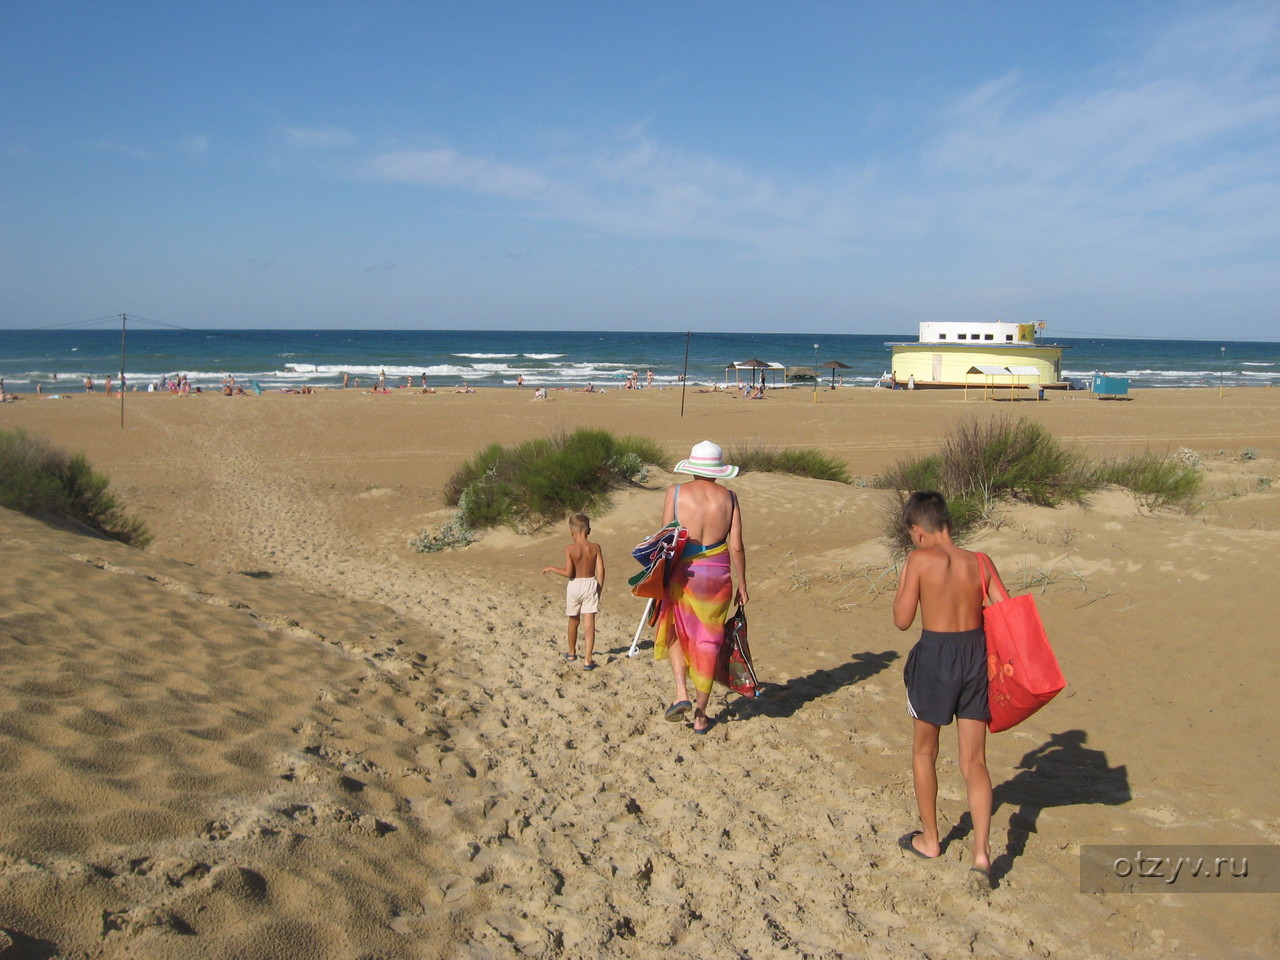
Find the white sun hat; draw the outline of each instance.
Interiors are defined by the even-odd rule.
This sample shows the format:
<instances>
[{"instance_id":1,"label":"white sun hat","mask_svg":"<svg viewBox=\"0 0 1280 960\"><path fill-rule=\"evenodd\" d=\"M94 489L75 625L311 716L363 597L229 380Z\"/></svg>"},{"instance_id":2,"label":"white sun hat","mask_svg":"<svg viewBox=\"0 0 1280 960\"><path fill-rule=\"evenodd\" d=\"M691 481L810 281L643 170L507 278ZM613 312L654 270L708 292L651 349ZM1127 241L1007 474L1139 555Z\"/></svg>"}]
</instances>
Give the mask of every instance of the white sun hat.
<instances>
[{"instance_id":1,"label":"white sun hat","mask_svg":"<svg viewBox=\"0 0 1280 960\"><path fill-rule=\"evenodd\" d=\"M710 441L702 441L692 447L689 458L681 461L674 467L674 472L683 473L714 479L728 479L736 476L740 469L736 466L725 464L721 447Z\"/></svg>"}]
</instances>

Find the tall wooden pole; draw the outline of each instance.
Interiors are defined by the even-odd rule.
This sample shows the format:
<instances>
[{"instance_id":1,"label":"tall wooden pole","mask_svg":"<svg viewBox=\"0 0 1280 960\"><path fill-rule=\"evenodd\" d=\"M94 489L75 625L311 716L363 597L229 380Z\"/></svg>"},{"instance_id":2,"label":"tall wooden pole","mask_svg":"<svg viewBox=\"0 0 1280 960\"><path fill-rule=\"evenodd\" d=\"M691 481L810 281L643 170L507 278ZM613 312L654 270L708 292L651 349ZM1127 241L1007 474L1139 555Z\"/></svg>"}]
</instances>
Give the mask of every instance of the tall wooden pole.
<instances>
[{"instance_id":1,"label":"tall wooden pole","mask_svg":"<svg viewBox=\"0 0 1280 960\"><path fill-rule=\"evenodd\" d=\"M119 376L120 398L120 427L124 430L125 422L125 402L126 382L125 378L126 356L126 315L122 313L121 318L122 323L121 334L121 363Z\"/></svg>"},{"instance_id":2,"label":"tall wooden pole","mask_svg":"<svg viewBox=\"0 0 1280 960\"><path fill-rule=\"evenodd\" d=\"M681 381L682 385L681 406L681 416L683 419L685 406L685 396L687 388L687 375L688 367L689 347L691 335L691 331L686 332L686 347L684 359L684 369Z\"/></svg>"}]
</instances>

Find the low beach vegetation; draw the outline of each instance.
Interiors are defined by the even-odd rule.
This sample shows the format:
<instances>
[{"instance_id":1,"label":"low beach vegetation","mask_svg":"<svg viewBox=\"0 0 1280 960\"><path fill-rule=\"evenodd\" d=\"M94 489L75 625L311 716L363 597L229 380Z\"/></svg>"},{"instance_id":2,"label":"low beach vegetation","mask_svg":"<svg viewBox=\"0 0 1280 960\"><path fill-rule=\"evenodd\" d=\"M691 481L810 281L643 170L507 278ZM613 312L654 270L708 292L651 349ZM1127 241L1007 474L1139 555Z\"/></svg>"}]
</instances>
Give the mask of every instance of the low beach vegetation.
<instances>
[{"instance_id":1,"label":"low beach vegetation","mask_svg":"<svg viewBox=\"0 0 1280 960\"><path fill-rule=\"evenodd\" d=\"M135 546L144 546L150 539L142 522L126 513L110 491L108 478L92 469L83 454L70 455L38 437L20 430L0 431L0 505L37 517L50 516L77 521L113 539Z\"/></svg>"},{"instance_id":2,"label":"low beach vegetation","mask_svg":"<svg viewBox=\"0 0 1280 960\"><path fill-rule=\"evenodd\" d=\"M778 448L767 446L739 446L730 449L726 455L728 462L738 466L741 473L758 472L781 473L808 478L834 481L847 484L853 482L846 463L811 448Z\"/></svg>"},{"instance_id":3,"label":"low beach vegetation","mask_svg":"<svg viewBox=\"0 0 1280 960\"><path fill-rule=\"evenodd\" d=\"M996 505L1002 501L1019 501L1045 506L1084 501L1088 494L1110 484L1130 489L1147 508L1190 508L1201 485L1198 462L1180 453L1167 458L1148 453L1094 465L1081 452L1056 440L1042 425L1029 419L996 418L961 422L942 438L936 452L896 463L875 485L895 492L886 513L886 528L891 543L901 552L910 548L910 534L900 523L901 508L913 490L935 489L947 497L957 539L963 539L991 519Z\"/></svg>"},{"instance_id":4,"label":"low beach vegetation","mask_svg":"<svg viewBox=\"0 0 1280 960\"><path fill-rule=\"evenodd\" d=\"M1121 486L1133 492L1145 506L1154 509L1169 507L1187 509L1192 505L1200 489L1202 478L1198 465L1178 457L1167 458L1150 453L1143 453L1120 460L1105 461L1096 468L1096 475L1100 484Z\"/></svg>"},{"instance_id":5,"label":"low beach vegetation","mask_svg":"<svg viewBox=\"0 0 1280 960\"><path fill-rule=\"evenodd\" d=\"M446 503L457 508L456 516L436 534L422 533L411 541L413 548L430 552L471 542L479 530L504 525L521 530L534 530L562 520L573 512L597 513L607 506L610 492L629 483L644 484L649 477L649 465L667 466L668 458L656 442L640 437L618 437L604 430L583 429L531 440L514 447L490 445L461 466L447 482L444 492Z\"/></svg>"}]
</instances>

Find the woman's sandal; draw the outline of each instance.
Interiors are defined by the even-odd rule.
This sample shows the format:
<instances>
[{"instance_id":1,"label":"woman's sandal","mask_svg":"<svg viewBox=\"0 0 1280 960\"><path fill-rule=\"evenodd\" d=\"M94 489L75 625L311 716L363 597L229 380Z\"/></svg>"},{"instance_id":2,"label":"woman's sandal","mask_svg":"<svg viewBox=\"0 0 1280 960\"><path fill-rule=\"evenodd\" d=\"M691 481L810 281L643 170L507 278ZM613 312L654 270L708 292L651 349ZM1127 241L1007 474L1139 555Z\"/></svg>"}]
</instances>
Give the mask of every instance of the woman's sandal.
<instances>
[{"instance_id":1,"label":"woman's sandal","mask_svg":"<svg viewBox=\"0 0 1280 960\"><path fill-rule=\"evenodd\" d=\"M687 700L682 700L674 703L666 709L664 716L667 721L674 722L679 722L688 711L692 709L692 703Z\"/></svg>"}]
</instances>

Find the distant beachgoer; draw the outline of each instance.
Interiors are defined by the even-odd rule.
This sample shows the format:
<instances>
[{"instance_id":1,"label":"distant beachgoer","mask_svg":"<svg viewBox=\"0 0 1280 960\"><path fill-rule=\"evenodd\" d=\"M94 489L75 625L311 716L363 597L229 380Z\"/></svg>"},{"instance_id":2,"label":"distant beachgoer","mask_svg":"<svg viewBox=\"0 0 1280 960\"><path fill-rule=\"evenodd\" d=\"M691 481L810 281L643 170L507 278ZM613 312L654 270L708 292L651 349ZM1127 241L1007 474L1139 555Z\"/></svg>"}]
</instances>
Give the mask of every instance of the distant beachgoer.
<instances>
[{"instance_id":1,"label":"distant beachgoer","mask_svg":"<svg viewBox=\"0 0 1280 960\"><path fill-rule=\"evenodd\" d=\"M589 382L585 387L581 388L579 392L585 392L590 393L594 392L594 388L593 383Z\"/></svg>"},{"instance_id":2,"label":"distant beachgoer","mask_svg":"<svg viewBox=\"0 0 1280 960\"><path fill-rule=\"evenodd\" d=\"M94 381L92 376L85 376L84 385L85 392L94 392Z\"/></svg>"},{"instance_id":3,"label":"distant beachgoer","mask_svg":"<svg viewBox=\"0 0 1280 960\"><path fill-rule=\"evenodd\" d=\"M536 400L542 400L546 399L547 393L546 388L541 386L535 389L533 398Z\"/></svg>"},{"instance_id":4,"label":"distant beachgoer","mask_svg":"<svg viewBox=\"0 0 1280 960\"><path fill-rule=\"evenodd\" d=\"M648 368L646 375L646 385L648 388L652 388L654 383L654 375L652 370Z\"/></svg>"},{"instance_id":5,"label":"distant beachgoer","mask_svg":"<svg viewBox=\"0 0 1280 960\"><path fill-rule=\"evenodd\" d=\"M524 383L524 379L522 374L518 374L516 380L517 387L523 387Z\"/></svg>"},{"instance_id":6,"label":"distant beachgoer","mask_svg":"<svg viewBox=\"0 0 1280 960\"><path fill-rule=\"evenodd\" d=\"M425 390L427 387L427 373L424 371L421 375L421 387Z\"/></svg>"},{"instance_id":7,"label":"distant beachgoer","mask_svg":"<svg viewBox=\"0 0 1280 960\"><path fill-rule=\"evenodd\" d=\"M717 485L717 480L734 478L739 468L724 463L721 447L707 440L693 446L689 457L676 465L673 472L691 474L695 479L668 489L662 515L663 526L677 520L688 532L689 541L668 578L666 601L662 604L655 642L655 659L669 659L675 685L675 699L665 712L665 719L676 722L693 708L693 732L704 735L712 724L706 713L731 602L744 606L748 600L740 508L735 494ZM688 699L688 675L692 675L696 705Z\"/></svg>"},{"instance_id":8,"label":"distant beachgoer","mask_svg":"<svg viewBox=\"0 0 1280 960\"><path fill-rule=\"evenodd\" d=\"M458 388L455 389L454 393L467 394L472 394L476 392L474 388L470 386L467 381L463 381Z\"/></svg>"},{"instance_id":9,"label":"distant beachgoer","mask_svg":"<svg viewBox=\"0 0 1280 960\"><path fill-rule=\"evenodd\" d=\"M43 393L43 386L41 382L37 382L35 386L35 391L38 395ZM3 380L0 380L0 395L4 394L3 393Z\"/></svg>"},{"instance_id":10,"label":"distant beachgoer","mask_svg":"<svg viewBox=\"0 0 1280 960\"><path fill-rule=\"evenodd\" d=\"M564 568L549 566L543 568L542 574L552 573L569 578L566 589L567 647L568 651L564 656L566 663L577 660L576 648L579 624L583 627L585 643L585 670L595 670L593 655L595 640L595 619L605 580L605 566L601 547L588 539L590 532L590 519L581 513L570 516L569 527L573 542L564 548Z\"/></svg>"},{"instance_id":11,"label":"distant beachgoer","mask_svg":"<svg viewBox=\"0 0 1280 960\"><path fill-rule=\"evenodd\" d=\"M914 390L916 387L916 383L915 379L914 374L910 374L907 381L907 390Z\"/></svg>"},{"instance_id":12,"label":"distant beachgoer","mask_svg":"<svg viewBox=\"0 0 1280 960\"><path fill-rule=\"evenodd\" d=\"M381 369L378 380L378 390L385 390L385 384L386 378L385 369Z\"/></svg>"}]
</instances>

